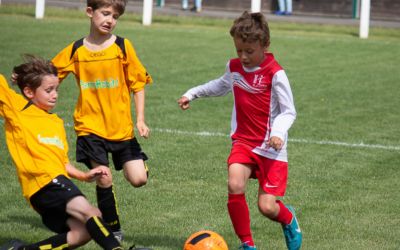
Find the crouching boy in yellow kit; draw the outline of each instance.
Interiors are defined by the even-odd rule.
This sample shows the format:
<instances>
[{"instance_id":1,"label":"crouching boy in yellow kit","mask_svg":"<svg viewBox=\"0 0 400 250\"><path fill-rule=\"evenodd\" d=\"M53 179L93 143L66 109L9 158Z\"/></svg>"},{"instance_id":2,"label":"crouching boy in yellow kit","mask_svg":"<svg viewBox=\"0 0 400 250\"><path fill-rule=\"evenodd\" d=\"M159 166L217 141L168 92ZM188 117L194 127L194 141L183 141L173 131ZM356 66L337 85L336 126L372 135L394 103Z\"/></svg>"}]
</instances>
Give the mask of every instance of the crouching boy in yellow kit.
<instances>
[{"instance_id":1,"label":"crouching boy in yellow kit","mask_svg":"<svg viewBox=\"0 0 400 250\"><path fill-rule=\"evenodd\" d=\"M2 249L72 249L83 245L93 239L104 249L122 249L120 245L102 219L100 210L92 206L74 183L70 179L70 177L83 181L92 181L106 174L106 170L99 168L93 169L87 172L82 172L70 164L67 156L68 148L63 121L55 114L49 113L57 102L59 81L57 75L57 69L50 62L34 56L25 56L25 63L14 67L14 79L21 91L22 95L9 88L4 76L0 74L0 115L5 121L5 135L8 148L17 170L18 178L22 188L23 195L34 209L40 214L44 225L57 234L47 239L31 244L26 244L17 240L12 241L6 246L1 246Z\"/></svg>"}]
</instances>

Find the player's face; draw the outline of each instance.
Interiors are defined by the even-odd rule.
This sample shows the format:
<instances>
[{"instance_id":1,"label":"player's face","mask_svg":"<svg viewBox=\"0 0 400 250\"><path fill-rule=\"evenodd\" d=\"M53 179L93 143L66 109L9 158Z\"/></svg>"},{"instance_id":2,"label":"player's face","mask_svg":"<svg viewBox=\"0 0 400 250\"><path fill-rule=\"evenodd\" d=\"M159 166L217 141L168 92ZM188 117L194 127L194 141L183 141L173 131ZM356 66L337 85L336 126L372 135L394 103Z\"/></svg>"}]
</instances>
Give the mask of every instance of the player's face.
<instances>
[{"instance_id":1,"label":"player's face","mask_svg":"<svg viewBox=\"0 0 400 250\"><path fill-rule=\"evenodd\" d=\"M87 8L87 14L91 19L92 24L92 28L96 30L98 32L103 35L110 34L113 30L115 27L117 23L117 21L120 15L119 14L112 6L108 6L110 7L102 7L93 11L94 10L90 7Z\"/></svg>"},{"instance_id":2,"label":"player's face","mask_svg":"<svg viewBox=\"0 0 400 250\"><path fill-rule=\"evenodd\" d=\"M236 51L242 65L248 68L256 67L260 65L263 61L264 59L264 52L265 52L267 48L266 47L261 45L260 41L250 42L244 42L241 38L235 37L233 38L236 49Z\"/></svg>"},{"instance_id":3,"label":"player's face","mask_svg":"<svg viewBox=\"0 0 400 250\"><path fill-rule=\"evenodd\" d=\"M30 100L38 107L46 111L49 111L55 107L58 96L58 92L59 80L57 76L51 75L47 75L43 77L41 85L34 91L27 94L25 93Z\"/></svg>"}]
</instances>

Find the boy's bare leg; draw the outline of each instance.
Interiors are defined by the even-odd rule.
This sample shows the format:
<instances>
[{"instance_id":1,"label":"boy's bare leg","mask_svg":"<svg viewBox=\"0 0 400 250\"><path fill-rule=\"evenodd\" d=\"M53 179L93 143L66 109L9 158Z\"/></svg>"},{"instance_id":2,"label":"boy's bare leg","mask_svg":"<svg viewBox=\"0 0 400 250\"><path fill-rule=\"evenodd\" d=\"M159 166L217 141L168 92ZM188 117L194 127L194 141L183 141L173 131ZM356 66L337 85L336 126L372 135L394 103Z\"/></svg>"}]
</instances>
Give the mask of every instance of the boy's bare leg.
<instances>
[{"instance_id":1,"label":"boy's bare leg","mask_svg":"<svg viewBox=\"0 0 400 250\"><path fill-rule=\"evenodd\" d=\"M120 243L116 240L110 228L102 219L100 210L93 206L82 196L78 196L69 201L67 205L67 211L70 215L83 224L88 233L92 239L104 249L121 249ZM68 240L81 240L78 235L70 234ZM78 223L75 227L79 227ZM82 230L82 228L78 228L80 229L75 230ZM82 239L85 240L85 238Z\"/></svg>"},{"instance_id":2,"label":"boy's bare leg","mask_svg":"<svg viewBox=\"0 0 400 250\"><path fill-rule=\"evenodd\" d=\"M147 175L147 168L144 161L141 159L137 160L132 160L127 162L123 165L124 175L126 179L132 186L136 187L140 187L146 184L148 176Z\"/></svg>"}]
</instances>

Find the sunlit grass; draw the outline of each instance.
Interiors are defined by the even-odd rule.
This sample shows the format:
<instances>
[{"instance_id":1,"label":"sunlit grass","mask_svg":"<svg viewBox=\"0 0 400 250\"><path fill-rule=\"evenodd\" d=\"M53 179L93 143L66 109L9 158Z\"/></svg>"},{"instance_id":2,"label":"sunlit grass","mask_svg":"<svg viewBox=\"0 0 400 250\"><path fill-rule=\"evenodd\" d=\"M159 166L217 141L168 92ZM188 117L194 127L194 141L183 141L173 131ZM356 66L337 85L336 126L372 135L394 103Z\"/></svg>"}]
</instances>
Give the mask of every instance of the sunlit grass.
<instances>
[{"instance_id":1,"label":"sunlit grass","mask_svg":"<svg viewBox=\"0 0 400 250\"><path fill-rule=\"evenodd\" d=\"M400 198L399 166L400 158L399 146L400 139L399 92L400 75L398 71L400 51L399 30L372 28L370 39L364 40L357 38L357 27L315 25L271 22L271 50L287 72L293 90L298 117L290 131L289 139L298 139L289 143L289 179L285 202L293 205L298 211L298 216L304 235L304 249L361 249L399 249L400 221L397 215ZM232 96L204 99L193 102L190 110L182 112L175 102L188 88L218 77L223 73L228 59L236 55L228 30L233 20L156 16L151 27L142 27L139 16L128 13L120 19L115 33L132 41L140 58L154 79L154 83L146 88L146 120L153 132L149 140L138 139L149 157L150 181L144 188L135 189L128 185L121 173L114 172L116 190L126 239L125 246L133 244L150 246L155 250L181 250L183 243L191 233L203 229L213 230L223 235L231 249L236 249L239 243L232 229L226 209L226 159L230 149L229 132ZM46 19L34 20L32 7L1 5L0 13L0 72L9 78L13 66L21 62L21 54L30 53L50 58L70 43L86 35L89 23L82 10L46 9ZM14 237L33 243L53 234L41 224L40 218L23 199L2 131L0 137L0 194L0 244ZM286 249L280 226L258 214L256 203L257 181L250 181L247 197L252 217L252 227L258 249ZM70 148L70 160L75 163L75 136L72 126L72 116L78 91L72 76L61 84L59 102L55 111L65 122ZM94 185L76 182L91 201L95 204ZM363 143L367 145L381 145L381 149L351 146ZM83 249L97 249L96 245L91 243ZM344 143L340 145L323 144L331 141ZM210 132L210 136L195 134L203 131ZM0 129L5 123L0 118Z\"/></svg>"}]
</instances>

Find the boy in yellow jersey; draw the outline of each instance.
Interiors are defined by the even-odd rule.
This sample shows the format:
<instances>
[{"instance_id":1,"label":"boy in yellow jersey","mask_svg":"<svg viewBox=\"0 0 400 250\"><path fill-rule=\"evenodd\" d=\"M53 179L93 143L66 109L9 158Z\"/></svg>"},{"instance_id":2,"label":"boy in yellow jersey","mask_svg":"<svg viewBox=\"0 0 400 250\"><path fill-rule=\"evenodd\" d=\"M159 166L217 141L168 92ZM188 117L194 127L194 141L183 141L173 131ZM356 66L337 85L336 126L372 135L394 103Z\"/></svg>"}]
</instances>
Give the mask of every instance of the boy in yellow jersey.
<instances>
[{"instance_id":1,"label":"boy in yellow jersey","mask_svg":"<svg viewBox=\"0 0 400 250\"><path fill-rule=\"evenodd\" d=\"M90 19L90 31L88 36L70 44L51 60L57 68L59 79L63 80L70 73L74 74L80 91L74 114L74 127L77 134L76 157L78 162L85 163L90 170L102 167L107 167L107 175L102 176L96 180L96 187L98 206L102 213L104 221L109 224L117 239L122 240L122 233L112 184L112 176L109 167L108 153L111 153L116 170L123 170L125 178L135 187L139 187L147 183L147 168L144 161L147 159L134 135L134 128L131 112L131 92L133 93L136 112L136 125L139 135L145 138L149 137L149 129L146 124L144 115L145 93L145 85L153 81L139 60L130 41L111 33L115 27L118 19L124 12L127 0L87 0L86 14Z\"/></svg>"},{"instance_id":2,"label":"boy in yellow jersey","mask_svg":"<svg viewBox=\"0 0 400 250\"><path fill-rule=\"evenodd\" d=\"M106 170L99 168L93 169L87 172L82 172L70 164L67 156L68 148L63 122L56 114L49 113L57 102L59 81L57 75L57 69L49 62L37 57L26 55L24 64L14 67L14 79L21 91L22 95L18 94L8 86L4 76L0 74L0 115L5 121L5 135L8 148L16 167L18 178L22 188L23 195L34 209L39 213L45 226L57 234L47 239L32 244L28 244L15 240L4 246L0 249L72 249L83 245L93 239L104 249L122 249L119 242L115 239L108 226L102 221L100 210L91 205L75 184L70 179L71 177L82 181L93 181L107 174Z\"/></svg>"}]
</instances>

